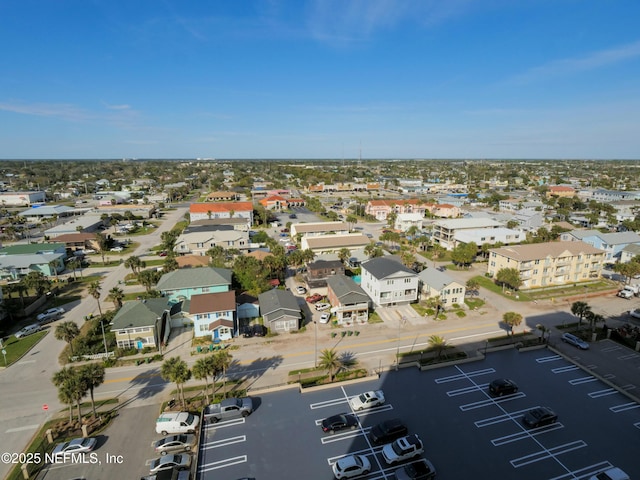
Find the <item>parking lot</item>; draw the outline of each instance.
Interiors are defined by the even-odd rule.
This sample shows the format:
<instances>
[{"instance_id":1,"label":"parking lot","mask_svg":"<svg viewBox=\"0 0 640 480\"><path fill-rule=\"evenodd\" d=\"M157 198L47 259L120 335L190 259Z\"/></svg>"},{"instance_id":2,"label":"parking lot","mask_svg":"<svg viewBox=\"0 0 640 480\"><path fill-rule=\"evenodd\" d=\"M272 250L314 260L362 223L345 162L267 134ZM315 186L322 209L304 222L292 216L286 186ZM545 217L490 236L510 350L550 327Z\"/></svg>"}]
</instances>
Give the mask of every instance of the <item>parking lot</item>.
<instances>
[{"instance_id":1,"label":"parking lot","mask_svg":"<svg viewBox=\"0 0 640 480\"><path fill-rule=\"evenodd\" d=\"M256 396L256 409L251 416L202 427L197 479L254 477L261 480L289 478L324 479L332 478L331 465L344 455L356 453L367 456L372 466L371 474L358 478L376 479L394 478L395 466L387 466L380 454L382 447L371 444L367 435L373 425L391 418L400 418L409 426L409 433L418 434L424 443L426 457L434 464L440 478L483 478L554 479L583 479L612 465L622 468L633 478L640 477L640 464L634 461L640 434L640 406L558 355L546 349L519 353L515 349L491 354L483 361L420 372L414 368L386 373L378 380L326 389L303 394L292 389ZM383 388L387 401L385 405L358 414L358 428L332 435L323 433L319 425L322 419L338 413L351 412L347 399L364 391ZM522 423L523 413L537 406L550 406L559 416L557 423L527 430ZM494 398L488 394L488 382L501 377L510 378L520 386L516 394Z\"/></svg>"}]
</instances>

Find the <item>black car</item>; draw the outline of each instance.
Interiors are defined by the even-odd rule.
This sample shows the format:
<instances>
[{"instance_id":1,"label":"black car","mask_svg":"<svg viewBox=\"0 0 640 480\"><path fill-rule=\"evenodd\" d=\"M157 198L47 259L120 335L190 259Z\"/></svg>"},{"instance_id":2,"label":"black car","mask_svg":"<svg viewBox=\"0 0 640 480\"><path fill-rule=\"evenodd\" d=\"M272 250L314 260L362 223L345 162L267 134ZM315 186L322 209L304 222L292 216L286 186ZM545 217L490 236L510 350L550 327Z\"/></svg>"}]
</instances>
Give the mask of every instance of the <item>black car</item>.
<instances>
[{"instance_id":1,"label":"black car","mask_svg":"<svg viewBox=\"0 0 640 480\"><path fill-rule=\"evenodd\" d=\"M555 423L558 417L554 411L547 407L537 407L525 413L523 417L523 422L526 426L530 428L534 428Z\"/></svg>"},{"instance_id":2,"label":"black car","mask_svg":"<svg viewBox=\"0 0 640 480\"><path fill-rule=\"evenodd\" d=\"M252 326L245 326L244 328L243 326L242 333L243 337L248 338L253 337L253 330Z\"/></svg>"},{"instance_id":3,"label":"black car","mask_svg":"<svg viewBox=\"0 0 640 480\"><path fill-rule=\"evenodd\" d=\"M370 434L371 441L376 444L383 444L390 443L398 438L407 435L408 431L407 427L398 419L390 419L382 422L372 427Z\"/></svg>"},{"instance_id":4,"label":"black car","mask_svg":"<svg viewBox=\"0 0 640 480\"><path fill-rule=\"evenodd\" d=\"M267 329L264 325L258 324L254 324L252 327L254 337L255 336L265 336L267 333Z\"/></svg>"},{"instance_id":5,"label":"black car","mask_svg":"<svg viewBox=\"0 0 640 480\"><path fill-rule=\"evenodd\" d=\"M340 430L348 428L355 429L358 425L358 420L356 416L352 414L343 413L326 418L322 421L321 426L323 431L333 433Z\"/></svg>"},{"instance_id":6,"label":"black car","mask_svg":"<svg viewBox=\"0 0 640 480\"><path fill-rule=\"evenodd\" d=\"M289 217L291 219L296 219L297 217L297 215L295 214L290 214Z\"/></svg>"},{"instance_id":7,"label":"black car","mask_svg":"<svg viewBox=\"0 0 640 480\"><path fill-rule=\"evenodd\" d=\"M435 478L436 472L435 468L429 460L421 459L416 462L413 462L401 467L395 471L395 476L396 480L432 480Z\"/></svg>"},{"instance_id":8,"label":"black car","mask_svg":"<svg viewBox=\"0 0 640 480\"><path fill-rule=\"evenodd\" d=\"M489 385L489 392L495 396L500 396L512 394L516 393L518 391L518 387L516 383L509 379L494 379Z\"/></svg>"}]
</instances>

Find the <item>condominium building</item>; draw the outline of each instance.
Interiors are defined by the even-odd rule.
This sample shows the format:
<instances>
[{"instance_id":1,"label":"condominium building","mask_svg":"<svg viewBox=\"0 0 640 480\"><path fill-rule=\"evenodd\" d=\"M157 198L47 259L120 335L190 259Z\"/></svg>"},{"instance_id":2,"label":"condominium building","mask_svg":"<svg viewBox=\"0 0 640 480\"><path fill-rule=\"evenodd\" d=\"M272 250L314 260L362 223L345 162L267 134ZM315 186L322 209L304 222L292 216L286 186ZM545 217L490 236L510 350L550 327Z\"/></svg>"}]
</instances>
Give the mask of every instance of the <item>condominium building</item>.
<instances>
[{"instance_id":1,"label":"condominium building","mask_svg":"<svg viewBox=\"0 0 640 480\"><path fill-rule=\"evenodd\" d=\"M606 252L581 241L559 241L506 247L491 249L489 259L487 273L493 277L502 269L515 269L519 271L522 282L521 288L526 289L574 283L599 278L606 258Z\"/></svg>"}]
</instances>

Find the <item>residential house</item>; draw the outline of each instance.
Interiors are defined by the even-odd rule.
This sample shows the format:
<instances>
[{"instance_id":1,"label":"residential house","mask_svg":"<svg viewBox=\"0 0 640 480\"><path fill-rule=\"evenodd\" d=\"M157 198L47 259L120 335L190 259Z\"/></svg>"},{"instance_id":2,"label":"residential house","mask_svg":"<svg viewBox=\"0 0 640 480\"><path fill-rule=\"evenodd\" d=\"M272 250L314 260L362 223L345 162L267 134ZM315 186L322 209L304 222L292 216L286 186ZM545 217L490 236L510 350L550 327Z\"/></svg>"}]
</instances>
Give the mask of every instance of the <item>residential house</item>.
<instances>
[{"instance_id":1,"label":"residential house","mask_svg":"<svg viewBox=\"0 0 640 480\"><path fill-rule=\"evenodd\" d=\"M54 277L61 273L65 270L65 261L67 258L66 248L64 243L40 243L38 244L17 244L6 246L0 249L0 279L13 280L17 280L31 272L39 272L48 277Z\"/></svg>"},{"instance_id":2,"label":"residential house","mask_svg":"<svg viewBox=\"0 0 640 480\"><path fill-rule=\"evenodd\" d=\"M506 245L515 244L519 244L526 239L526 234L520 230L516 230L502 227L496 228L489 228L467 229L456 231L454 235L454 247L463 244L467 244L474 242L479 248L486 244L492 246L498 243Z\"/></svg>"},{"instance_id":3,"label":"residential house","mask_svg":"<svg viewBox=\"0 0 640 480\"><path fill-rule=\"evenodd\" d=\"M151 218L156 215L156 205L134 204L130 204L114 205L110 204L108 205L101 205L96 207L93 211L99 216L105 214L109 215L116 214L122 215L125 219L129 215L133 215L134 217Z\"/></svg>"},{"instance_id":4,"label":"residential house","mask_svg":"<svg viewBox=\"0 0 640 480\"><path fill-rule=\"evenodd\" d=\"M166 345L168 341L172 327L178 324L173 321L174 317L181 321L182 303L168 304L166 298L150 298L145 300L124 302L123 306L117 312L112 322L111 331L115 333L117 346L124 349L133 348L140 350L146 347L157 348L161 345Z\"/></svg>"},{"instance_id":5,"label":"residential house","mask_svg":"<svg viewBox=\"0 0 640 480\"><path fill-rule=\"evenodd\" d=\"M327 278L334 275L345 274L345 268L341 261L337 260L324 260L320 259L308 264L306 268L307 272L306 273L305 279L309 288L322 288L327 286Z\"/></svg>"},{"instance_id":6,"label":"residential house","mask_svg":"<svg viewBox=\"0 0 640 480\"><path fill-rule=\"evenodd\" d=\"M397 215L394 227L395 229L400 231L405 232L411 228L415 227L422 230L425 219L424 215L417 213L402 213Z\"/></svg>"},{"instance_id":7,"label":"residential house","mask_svg":"<svg viewBox=\"0 0 640 480\"><path fill-rule=\"evenodd\" d=\"M518 270L522 284L521 288L526 289L569 284L599 278L606 258L606 252L581 241L561 241L503 247L490 250L487 273L493 278L500 270L508 268Z\"/></svg>"},{"instance_id":8,"label":"residential house","mask_svg":"<svg viewBox=\"0 0 640 480\"><path fill-rule=\"evenodd\" d=\"M576 195L576 191L573 187L561 185L553 185L548 188L545 194L547 198L551 198L552 196L561 197L567 197L571 198Z\"/></svg>"},{"instance_id":9,"label":"residential house","mask_svg":"<svg viewBox=\"0 0 640 480\"><path fill-rule=\"evenodd\" d=\"M95 233L70 233L55 237L55 241L58 243L64 243L66 249L73 252L74 251L92 249L97 251L99 247Z\"/></svg>"},{"instance_id":10,"label":"residential house","mask_svg":"<svg viewBox=\"0 0 640 480\"><path fill-rule=\"evenodd\" d=\"M272 195L259 200L259 203L268 210L276 210L280 211L288 208L289 207L287 199L279 195Z\"/></svg>"},{"instance_id":11,"label":"residential house","mask_svg":"<svg viewBox=\"0 0 640 480\"><path fill-rule=\"evenodd\" d=\"M605 262L610 263L619 262L622 252L628 245L640 245L640 235L632 231L624 232L603 233L598 230L571 230L560 235L560 239L564 241L581 241L606 252Z\"/></svg>"},{"instance_id":12,"label":"residential house","mask_svg":"<svg viewBox=\"0 0 640 480\"><path fill-rule=\"evenodd\" d=\"M241 218L245 219L249 228L253 223L253 206L252 202L207 202L205 203L192 203L190 206L190 218L191 222L199 220L226 218Z\"/></svg>"},{"instance_id":13,"label":"residential house","mask_svg":"<svg viewBox=\"0 0 640 480\"><path fill-rule=\"evenodd\" d=\"M234 337L234 334L238 329L236 322L236 300L234 291L224 291L226 292L211 293L192 295L191 299L185 303L184 309L188 311L188 314L194 323L194 335L197 337L203 337L210 336L214 340L228 340Z\"/></svg>"},{"instance_id":14,"label":"residential house","mask_svg":"<svg viewBox=\"0 0 640 480\"><path fill-rule=\"evenodd\" d=\"M232 278L231 270L222 268L206 267L201 268L179 269L163 275L158 282L156 288L166 298L168 302L179 302L190 299L194 295L208 293L224 292L229 291L232 282Z\"/></svg>"},{"instance_id":15,"label":"residential house","mask_svg":"<svg viewBox=\"0 0 640 480\"><path fill-rule=\"evenodd\" d=\"M217 202L221 201L230 202L238 200L238 195L236 192L224 191L216 191L209 193L206 197L206 202Z\"/></svg>"},{"instance_id":16,"label":"residential house","mask_svg":"<svg viewBox=\"0 0 640 480\"><path fill-rule=\"evenodd\" d=\"M619 201L632 200L640 200L640 191L619 191L613 190L600 189L593 191L591 198L599 202L606 203L610 203Z\"/></svg>"},{"instance_id":17,"label":"residential house","mask_svg":"<svg viewBox=\"0 0 640 480\"><path fill-rule=\"evenodd\" d=\"M376 306L387 306L408 304L417 300L419 285L418 275L412 270L404 266L396 256L386 256L371 259L361 264L361 286Z\"/></svg>"},{"instance_id":18,"label":"residential house","mask_svg":"<svg viewBox=\"0 0 640 480\"><path fill-rule=\"evenodd\" d=\"M208 250L216 246L228 249L248 250L250 244L248 231L236 230L230 225L219 225L206 227L186 229L179 236L176 240L176 244L174 250L177 254L182 255L188 254L206 256Z\"/></svg>"},{"instance_id":19,"label":"residential house","mask_svg":"<svg viewBox=\"0 0 640 480\"><path fill-rule=\"evenodd\" d=\"M342 274L330 275L326 280L327 286L327 297L332 306L331 311L335 318L338 324L354 324L358 323L363 324L367 322L370 302L370 299L366 292L350 278Z\"/></svg>"},{"instance_id":20,"label":"residential house","mask_svg":"<svg viewBox=\"0 0 640 480\"><path fill-rule=\"evenodd\" d=\"M339 251L343 248L352 249L362 248L370 243L370 239L365 235L361 233L356 233L352 234L331 234L313 237L303 237L301 240L301 250L310 249L315 253L319 254Z\"/></svg>"},{"instance_id":21,"label":"residential house","mask_svg":"<svg viewBox=\"0 0 640 480\"><path fill-rule=\"evenodd\" d=\"M336 222L325 222L303 223L296 223L291 225L290 228L291 237L294 238L299 234L305 236L316 236L330 234L349 234L349 227L348 223L335 221Z\"/></svg>"},{"instance_id":22,"label":"residential house","mask_svg":"<svg viewBox=\"0 0 640 480\"><path fill-rule=\"evenodd\" d=\"M302 317L300 308L294 295L289 291L274 288L259 295L259 304L264 323L272 332L283 333L283 332L296 331L300 328L300 324Z\"/></svg>"},{"instance_id":23,"label":"residential house","mask_svg":"<svg viewBox=\"0 0 640 480\"><path fill-rule=\"evenodd\" d=\"M625 247L621 252L619 260L620 263L626 263L630 262L634 258L640 256L640 245L636 244L630 244Z\"/></svg>"},{"instance_id":24,"label":"residential house","mask_svg":"<svg viewBox=\"0 0 640 480\"><path fill-rule=\"evenodd\" d=\"M460 305L464 305L464 300L466 292L466 287L446 273L440 271L435 268L426 268L418 274L420 284L421 298L424 299L428 298L439 297L442 306L447 307L455 304Z\"/></svg>"},{"instance_id":25,"label":"residential house","mask_svg":"<svg viewBox=\"0 0 640 480\"><path fill-rule=\"evenodd\" d=\"M453 250L456 245L455 236L457 232L465 230L472 230L482 228L496 228L504 226L500 222L487 218L459 218L461 219L438 220L433 223L432 238L433 242L448 250Z\"/></svg>"},{"instance_id":26,"label":"residential house","mask_svg":"<svg viewBox=\"0 0 640 480\"><path fill-rule=\"evenodd\" d=\"M434 217L443 218L458 218L461 214L461 210L459 206L448 203L443 204L426 204L427 211Z\"/></svg>"},{"instance_id":27,"label":"residential house","mask_svg":"<svg viewBox=\"0 0 640 480\"><path fill-rule=\"evenodd\" d=\"M240 322L243 320L251 320L260 317L260 308L258 298L254 296L247 293L244 293L236 297L236 303L237 307L236 309L238 321Z\"/></svg>"}]
</instances>

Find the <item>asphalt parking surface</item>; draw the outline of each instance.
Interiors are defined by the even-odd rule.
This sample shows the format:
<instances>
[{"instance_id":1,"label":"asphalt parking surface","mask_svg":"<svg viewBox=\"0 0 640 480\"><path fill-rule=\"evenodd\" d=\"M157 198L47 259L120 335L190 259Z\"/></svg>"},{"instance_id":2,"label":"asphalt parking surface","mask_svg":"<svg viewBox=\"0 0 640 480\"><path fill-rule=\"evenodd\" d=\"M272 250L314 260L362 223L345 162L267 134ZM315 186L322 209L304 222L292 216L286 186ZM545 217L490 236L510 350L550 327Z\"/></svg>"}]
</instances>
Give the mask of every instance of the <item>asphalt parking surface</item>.
<instances>
[{"instance_id":1,"label":"asphalt parking surface","mask_svg":"<svg viewBox=\"0 0 640 480\"><path fill-rule=\"evenodd\" d=\"M380 379L301 394L293 389L253 396L258 406L252 416L203 427L197 474L198 479L255 477L260 480L291 479L332 479L331 465L342 456L355 453L368 456L373 470L365 479L391 479L397 466L388 467L380 455L381 447L375 447L367 440L371 426L397 416L409 426L409 433L417 433L424 443L426 457L435 465L440 478L583 479L612 465L622 468L633 478L640 478L640 465L635 459L640 431L640 406L604 383L552 351L544 349L527 352L512 350L490 353L485 360L421 372L413 368L383 374ZM350 410L347 399L364 391L384 389L387 403L370 411L358 412L359 428L331 435L322 433L319 423L325 417ZM536 406L549 406L559 415L558 423L528 430L521 422L523 413ZM487 386L491 380L502 377L514 379L520 388L516 394L497 398L489 396Z\"/></svg>"}]
</instances>

